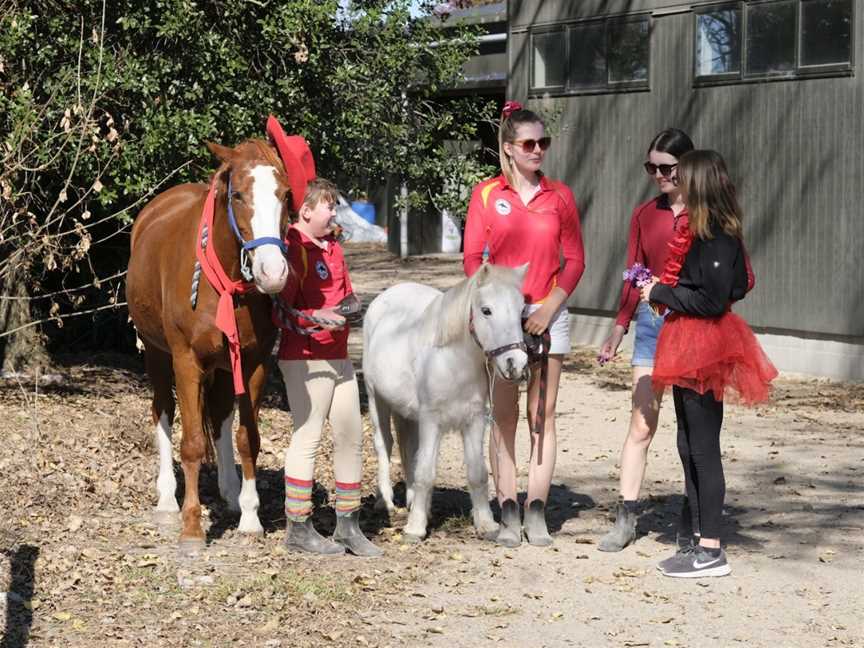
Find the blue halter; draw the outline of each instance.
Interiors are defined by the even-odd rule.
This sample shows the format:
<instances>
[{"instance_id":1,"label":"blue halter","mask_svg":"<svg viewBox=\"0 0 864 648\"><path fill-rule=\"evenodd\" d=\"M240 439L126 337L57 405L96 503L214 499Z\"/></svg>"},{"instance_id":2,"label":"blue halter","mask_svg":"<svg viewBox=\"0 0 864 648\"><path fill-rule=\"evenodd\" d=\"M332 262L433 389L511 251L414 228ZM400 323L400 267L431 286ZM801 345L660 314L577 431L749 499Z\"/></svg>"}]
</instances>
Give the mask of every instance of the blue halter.
<instances>
[{"instance_id":1,"label":"blue halter","mask_svg":"<svg viewBox=\"0 0 864 648\"><path fill-rule=\"evenodd\" d=\"M274 237L261 237L253 239L249 241L244 240L238 227L232 204L233 194L233 188L230 175L229 174L228 185L227 208L228 219L238 241L241 245L241 273L246 281L251 281L253 276L250 266L248 252L262 245L275 245L281 250L283 254L287 254L287 246L281 239Z\"/></svg>"}]
</instances>

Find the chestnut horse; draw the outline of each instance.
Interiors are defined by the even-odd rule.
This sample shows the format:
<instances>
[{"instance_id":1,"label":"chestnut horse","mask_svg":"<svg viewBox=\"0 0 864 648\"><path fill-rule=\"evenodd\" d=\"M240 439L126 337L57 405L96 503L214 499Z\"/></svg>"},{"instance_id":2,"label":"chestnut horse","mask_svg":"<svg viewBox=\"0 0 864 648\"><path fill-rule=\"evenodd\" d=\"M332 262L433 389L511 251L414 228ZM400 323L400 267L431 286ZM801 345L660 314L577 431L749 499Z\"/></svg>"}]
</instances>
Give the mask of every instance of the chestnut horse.
<instances>
[{"instance_id":1,"label":"chestnut horse","mask_svg":"<svg viewBox=\"0 0 864 648\"><path fill-rule=\"evenodd\" d=\"M175 383L182 424L181 459L185 480L185 495L182 508L181 545L192 548L204 545L198 487L200 466L211 441L215 444L219 489L230 509L241 513L239 531L261 534L255 476L255 467L260 444L256 419L266 375L266 362L278 333L271 320L271 294L280 292L291 270L284 257L284 232L288 222L291 184L277 152L262 140L249 140L232 149L208 142L208 149L223 162L209 184L183 184L161 193L142 210L133 226L126 290L129 312L144 346L146 369L153 387L152 413L159 452L158 512L174 514L179 510L175 496L176 482L173 472L171 433L175 404L171 383ZM236 396L241 420L235 437L242 468L242 485L235 468L231 434ZM208 204L213 220L205 227L201 216ZM222 272L213 283L212 266L221 266Z\"/></svg>"}]
</instances>

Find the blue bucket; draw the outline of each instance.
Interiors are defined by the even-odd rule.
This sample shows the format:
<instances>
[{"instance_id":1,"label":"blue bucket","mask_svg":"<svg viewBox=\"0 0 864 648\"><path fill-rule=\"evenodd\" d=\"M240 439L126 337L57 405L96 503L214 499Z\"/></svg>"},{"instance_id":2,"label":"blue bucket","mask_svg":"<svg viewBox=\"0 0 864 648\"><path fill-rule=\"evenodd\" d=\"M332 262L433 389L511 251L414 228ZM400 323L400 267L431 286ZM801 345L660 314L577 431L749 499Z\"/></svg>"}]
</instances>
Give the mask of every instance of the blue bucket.
<instances>
[{"instance_id":1,"label":"blue bucket","mask_svg":"<svg viewBox=\"0 0 864 648\"><path fill-rule=\"evenodd\" d=\"M376 216L376 209L374 204L366 201L355 201L350 204L352 209L365 220L371 224L375 224Z\"/></svg>"}]
</instances>

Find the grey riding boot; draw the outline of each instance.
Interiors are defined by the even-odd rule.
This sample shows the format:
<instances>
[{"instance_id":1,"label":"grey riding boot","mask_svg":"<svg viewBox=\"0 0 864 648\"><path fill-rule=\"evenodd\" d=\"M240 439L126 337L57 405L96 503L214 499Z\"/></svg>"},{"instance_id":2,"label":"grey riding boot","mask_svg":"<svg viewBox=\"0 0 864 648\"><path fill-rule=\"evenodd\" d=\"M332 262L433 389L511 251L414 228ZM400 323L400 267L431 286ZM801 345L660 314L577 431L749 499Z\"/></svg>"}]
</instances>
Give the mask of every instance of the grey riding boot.
<instances>
[{"instance_id":1,"label":"grey riding boot","mask_svg":"<svg viewBox=\"0 0 864 648\"><path fill-rule=\"evenodd\" d=\"M539 499L535 499L531 503L527 505L524 511L524 531L530 545L538 546L548 546L552 544L553 540L548 531L545 513L545 502Z\"/></svg>"},{"instance_id":2,"label":"grey riding boot","mask_svg":"<svg viewBox=\"0 0 864 648\"><path fill-rule=\"evenodd\" d=\"M359 526L359 511L355 511L345 516L337 516L337 522L335 531L333 536L333 540L343 546L348 551L356 556L367 557L377 557L383 555L383 551L366 538Z\"/></svg>"},{"instance_id":3,"label":"grey riding boot","mask_svg":"<svg viewBox=\"0 0 864 648\"><path fill-rule=\"evenodd\" d=\"M320 535L314 528L311 517L302 522L288 520L286 527L286 536L283 544L287 549L315 554L332 555L344 554L345 550L342 545Z\"/></svg>"},{"instance_id":4,"label":"grey riding boot","mask_svg":"<svg viewBox=\"0 0 864 648\"><path fill-rule=\"evenodd\" d=\"M598 550L606 552L617 552L622 550L635 540L637 516L635 512L628 511L624 504L619 503L617 508L616 519L614 526L608 533L603 536L598 545Z\"/></svg>"},{"instance_id":5,"label":"grey riding boot","mask_svg":"<svg viewBox=\"0 0 864 648\"><path fill-rule=\"evenodd\" d=\"M501 520L497 537L496 538L496 543L509 548L514 548L520 545L522 533L519 509L517 504L513 499L508 499L503 502L501 506Z\"/></svg>"}]
</instances>

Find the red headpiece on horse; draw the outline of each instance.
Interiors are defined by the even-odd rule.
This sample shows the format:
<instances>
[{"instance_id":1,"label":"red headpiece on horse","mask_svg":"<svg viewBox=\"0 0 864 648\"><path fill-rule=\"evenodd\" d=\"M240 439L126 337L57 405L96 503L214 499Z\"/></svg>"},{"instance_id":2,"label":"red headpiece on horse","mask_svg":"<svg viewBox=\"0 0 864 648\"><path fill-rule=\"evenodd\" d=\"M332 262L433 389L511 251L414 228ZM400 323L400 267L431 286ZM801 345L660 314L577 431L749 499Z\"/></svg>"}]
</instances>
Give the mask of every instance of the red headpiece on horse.
<instances>
[{"instance_id":1,"label":"red headpiece on horse","mask_svg":"<svg viewBox=\"0 0 864 648\"><path fill-rule=\"evenodd\" d=\"M266 128L278 151L288 177L292 195L292 207L295 212L299 211L304 199L307 183L316 178L316 173L314 157L306 140L301 136L297 135L287 136L276 118L270 114L267 121Z\"/></svg>"}]
</instances>

